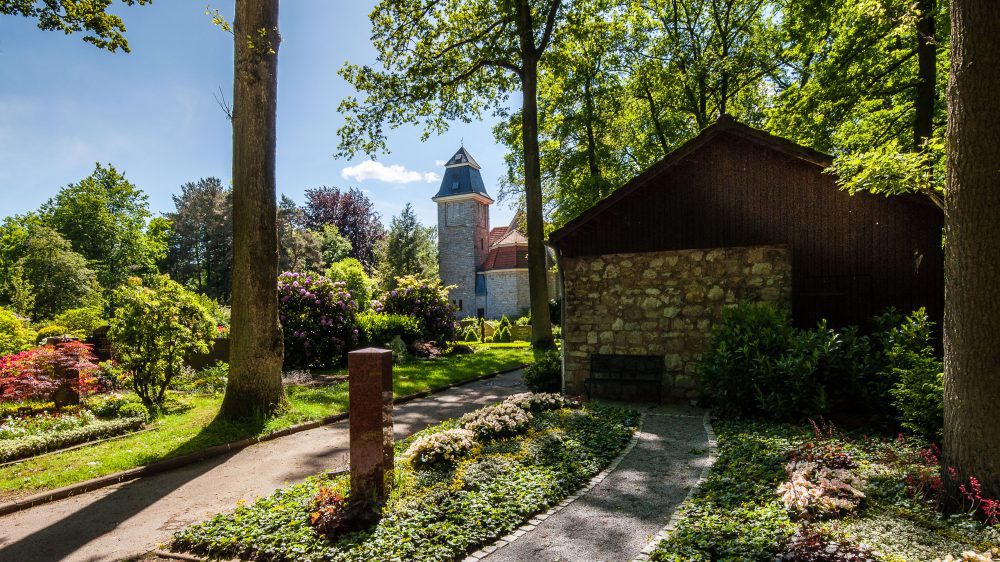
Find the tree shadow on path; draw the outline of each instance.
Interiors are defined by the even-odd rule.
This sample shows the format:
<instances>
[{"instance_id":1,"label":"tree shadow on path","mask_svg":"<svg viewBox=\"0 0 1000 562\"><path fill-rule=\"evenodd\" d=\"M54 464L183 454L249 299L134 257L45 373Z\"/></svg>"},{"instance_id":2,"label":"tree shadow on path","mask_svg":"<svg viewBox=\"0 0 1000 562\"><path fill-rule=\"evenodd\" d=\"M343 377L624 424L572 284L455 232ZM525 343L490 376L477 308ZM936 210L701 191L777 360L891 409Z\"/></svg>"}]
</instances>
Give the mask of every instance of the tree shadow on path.
<instances>
[{"instance_id":1,"label":"tree shadow on path","mask_svg":"<svg viewBox=\"0 0 1000 562\"><path fill-rule=\"evenodd\" d=\"M0 562L56 561L69 558L94 540L113 533L131 518L185 485L224 463L235 454L235 452L202 461L192 465L170 470L122 484L106 495L79 508L64 517L54 520L42 529L8 544L6 537L0 537ZM231 430L234 423L216 418L197 434L165 457L169 458L176 455L178 451L190 452L192 443L206 439L213 434L218 435L221 427ZM259 434L266 422L262 418L241 423L240 428L253 435ZM45 504L29 509L37 517L42 517L57 504ZM121 558L108 552L107 554L73 558L88 561ZM95 490L89 494L102 494L105 490ZM70 498L62 501L74 501Z\"/></svg>"}]
</instances>

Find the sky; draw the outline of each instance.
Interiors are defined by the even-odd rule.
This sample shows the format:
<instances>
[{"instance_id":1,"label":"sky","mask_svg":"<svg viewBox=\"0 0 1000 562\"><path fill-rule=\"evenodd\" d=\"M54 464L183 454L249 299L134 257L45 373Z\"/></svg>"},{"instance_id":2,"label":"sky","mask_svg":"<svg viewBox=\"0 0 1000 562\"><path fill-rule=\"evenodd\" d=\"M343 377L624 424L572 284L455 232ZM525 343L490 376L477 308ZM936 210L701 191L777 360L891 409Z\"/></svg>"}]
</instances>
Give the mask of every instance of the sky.
<instances>
[{"instance_id":1,"label":"sky","mask_svg":"<svg viewBox=\"0 0 1000 562\"><path fill-rule=\"evenodd\" d=\"M81 41L80 36L38 30L33 20L0 15L0 217L34 210L66 185L90 175L97 162L113 164L147 194L154 215L173 210L172 198L183 183L211 176L231 180L231 128L216 98L232 99L232 36L212 24L204 0L155 0L151 6L115 8L125 21L132 54L106 52ZM363 156L348 161L334 159L342 117L337 112L338 103L354 91L336 72L345 61L374 64L369 13L376 0L286 0L281 4L280 25L277 162L277 190L302 204L305 189L321 186L359 187L372 199L386 224L410 201L424 225L436 223L435 205L430 199L438 189L444 163L463 143L481 166L488 191L496 199L497 183L502 174L504 149L492 139L492 122L456 123L449 132L422 142L419 128L407 128L389 132L388 154L379 154L374 162ZM491 224L505 224L514 213L500 202L491 211ZM233 0L211 2L231 21Z\"/></svg>"}]
</instances>

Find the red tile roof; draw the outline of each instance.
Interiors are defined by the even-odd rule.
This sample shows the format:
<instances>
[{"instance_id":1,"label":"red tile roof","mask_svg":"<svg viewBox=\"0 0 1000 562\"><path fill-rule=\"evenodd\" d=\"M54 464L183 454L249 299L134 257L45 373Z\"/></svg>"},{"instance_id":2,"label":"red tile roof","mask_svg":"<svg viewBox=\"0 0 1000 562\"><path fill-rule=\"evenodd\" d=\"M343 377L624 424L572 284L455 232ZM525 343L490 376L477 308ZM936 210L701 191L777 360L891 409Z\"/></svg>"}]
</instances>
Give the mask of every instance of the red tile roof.
<instances>
[{"instance_id":1,"label":"red tile roof","mask_svg":"<svg viewBox=\"0 0 1000 562\"><path fill-rule=\"evenodd\" d=\"M491 246L503 237L508 232L509 228L507 227L496 227L491 229L489 233L489 238L488 242L490 246Z\"/></svg>"},{"instance_id":2,"label":"red tile roof","mask_svg":"<svg viewBox=\"0 0 1000 562\"><path fill-rule=\"evenodd\" d=\"M524 268L528 268L528 249L526 245L511 245L496 247L491 249L485 262L482 268L485 271Z\"/></svg>"}]
</instances>

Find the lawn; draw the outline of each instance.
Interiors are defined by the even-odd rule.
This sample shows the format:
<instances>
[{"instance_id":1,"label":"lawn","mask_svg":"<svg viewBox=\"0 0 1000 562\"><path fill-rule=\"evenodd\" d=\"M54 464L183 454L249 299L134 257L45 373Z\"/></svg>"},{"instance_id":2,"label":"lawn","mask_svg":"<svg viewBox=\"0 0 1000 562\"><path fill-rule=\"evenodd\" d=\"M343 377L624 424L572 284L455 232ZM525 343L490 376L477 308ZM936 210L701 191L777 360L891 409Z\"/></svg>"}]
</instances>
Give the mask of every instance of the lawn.
<instances>
[{"instance_id":1,"label":"lawn","mask_svg":"<svg viewBox=\"0 0 1000 562\"><path fill-rule=\"evenodd\" d=\"M242 423L225 422L216 419L222 396L173 393L170 400L171 412L154 422L151 430L124 438L74 450L40 457L0 468L0 500L9 500L39 491L52 489L241 439L260 435L346 411L348 403L347 383L343 382L331 386L317 387L290 386L287 390L289 406L279 415L267 420L255 420ZM449 384L469 380L482 375L532 362L532 349L526 345L491 346L469 355L457 355L431 360L416 360L394 367L394 392L397 397L417 392L440 388Z\"/></svg>"},{"instance_id":2,"label":"lawn","mask_svg":"<svg viewBox=\"0 0 1000 562\"><path fill-rule=\"evenodd\" d=\"M849 560L847 554L866 554L857 561L872 560L883 562L926 562L967 551L985 552L1000 546L1000 527L985 525L966 513L944 517L914 489L913 482L921 480L919 474L932 475L937 472L936 461L930 463L925 443L911 439L876 437L855 433L819 434L805 427L763 422L725 421L716 423L720 455L703 486L681 507L683 516L673 534L659 545L652 559L658 561L750 561L771 562L791 549L798 555L788 560ZM859 480L865 496L855 509L845 509L837 513L791 514L776 491L788 478L785 465L793 458L823 466L848 468ZM839 548L840 558L822 554L833 542Z\"/></svg>"}]
</instances>

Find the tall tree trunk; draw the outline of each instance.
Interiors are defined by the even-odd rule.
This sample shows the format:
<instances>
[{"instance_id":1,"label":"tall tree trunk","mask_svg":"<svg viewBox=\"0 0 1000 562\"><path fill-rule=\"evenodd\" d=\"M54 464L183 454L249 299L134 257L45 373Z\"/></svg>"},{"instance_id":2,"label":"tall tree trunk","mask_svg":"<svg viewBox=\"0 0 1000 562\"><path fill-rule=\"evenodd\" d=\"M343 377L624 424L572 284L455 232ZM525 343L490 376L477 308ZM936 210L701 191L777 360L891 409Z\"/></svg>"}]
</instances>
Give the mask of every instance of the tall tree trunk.
<instances>
[{"instance_id":1,"label":"tall tree trunk","mask_svg":"<svg viewBox=\"0 0 1000 562\"><path fill-rule=\"evenodd\" d=\"M921 14L916 27L918 42L917 52L918 60L918 79L916 87L916 93L914 127L914 149L920 149L924 141L933 135L933 123L936 100L937 62L936 27L935 23L936 9L936 0L918 0L917 7Z\"/></svg>"},{"instance_id":2,"label":"tall tree trunk","mask_svg":"<svg viewBox=\"0 0 1000 562\"><path fill-rule=\"evenodd\" d=\"M233 419L271 413L283 400L281 373L283 354L283 340L277 307L278 244L275 166L277 71L277 52L280 41L278 29L278 0L237 0L234 26L235 58L233 125L233 270L230 375L222 407L222 416Z\"/></svg>"},{"instance_id":3,"label":"tall tree trunk","mask_svg":"<svg viewBox=\"0 0 1000 562\"><path fill-rule=\"evenodd\" d=\"M594 125L595 113L595 106L591 86L591 79L588 77L584 84L586 122L587 154L590 177L594 180L600 180L601 174L598 160Z\"/></svg>"},{"instance_id":4,"label":"tall tree trunk","mask_svg":"<svg viewBox=\"0 0 1000 562\"><path fill-rule=\"evenodd\" d=\"M536 49L530 2L522 0L518 4L518 27L523 64L521 76L522 84L522 136L524 155L524 170L527 232L528 244L528 269L532 327L532 344L539 348L549 348L554 346L549 308L546 249L544 243L543 207L538 132L537 87L538 61L539 55Z\"/></svg>"},{"instance_id":5,"label":"tall tree trunk","mask_svg":"<svg viewBox=\"0 0 1000 562\"><path fill-rule=\"evenodd\" d=\"M963 480L973 475L981 481L985 496L1000 498L1000 416L996 412L1000 399L1000 293L998 287L1000 260L1000 153L1000 106L996 102L1000 88L1000 43L996 39L996 30L1000 28L1000 11L993 0L951 0L951 69L949 93L945 258L944 375L944 467L955 467Z\"/></svg>"}]
</instances>

